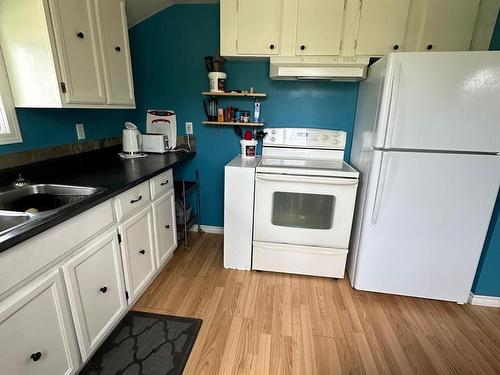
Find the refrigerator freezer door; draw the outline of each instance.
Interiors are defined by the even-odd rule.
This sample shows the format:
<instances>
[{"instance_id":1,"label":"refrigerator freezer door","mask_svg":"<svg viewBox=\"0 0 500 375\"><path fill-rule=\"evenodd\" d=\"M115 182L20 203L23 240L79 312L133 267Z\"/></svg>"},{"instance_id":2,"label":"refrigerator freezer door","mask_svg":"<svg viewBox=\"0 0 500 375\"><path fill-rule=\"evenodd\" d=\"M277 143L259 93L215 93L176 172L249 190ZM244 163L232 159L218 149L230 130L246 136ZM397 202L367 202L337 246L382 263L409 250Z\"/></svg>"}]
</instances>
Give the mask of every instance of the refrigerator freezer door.
<instances>
[{"instance_id":1,"label":"refrigerator freezer door","mask_svg":"<svg viewBox=\"0 0 500 375\"><path fill-rule=\"evenodd\" d=\"M460 302L466 302L470 291L500 183L500 157L488 155L468 155L374 151L366 196L358 222L353 232L355 245L349 261L349 275L355 288L365 290Z\"/></svg>"},{"instance_id":2,"label":"refrigerator freezer door","mask_svg":"<svg viewBox=\"0 0 500 375\"><path fill-rule=\"evenodd\" d=\"M382 60L376 63L386 66L386 76L379 105L379 112L377 118L377 131L374 147L390 149L439 150L481 152L500 152L500 52L486 52L407 53L398 53L390 54L387 61Z\"/></svg>"}]
</instances>

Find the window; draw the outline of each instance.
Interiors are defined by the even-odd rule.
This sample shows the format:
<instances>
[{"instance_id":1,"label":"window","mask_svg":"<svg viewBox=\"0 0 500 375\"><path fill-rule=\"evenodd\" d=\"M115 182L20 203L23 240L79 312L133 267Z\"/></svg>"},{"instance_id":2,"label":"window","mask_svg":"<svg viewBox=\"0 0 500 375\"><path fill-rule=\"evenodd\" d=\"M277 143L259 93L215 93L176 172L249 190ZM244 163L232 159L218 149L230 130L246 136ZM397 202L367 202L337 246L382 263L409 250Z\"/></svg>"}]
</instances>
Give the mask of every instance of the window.
<instances>
[{"instance_id":1,"label":"window","mask_svg":"<svg viewBox=\"0 0 500 375\"><path fill-rule=\"evenodd\" d=\"M16 113L9 82L6 71L2 55L0 50L0 145L2 144L21 143L22 139Z\"/></svg>"}]
</instances>

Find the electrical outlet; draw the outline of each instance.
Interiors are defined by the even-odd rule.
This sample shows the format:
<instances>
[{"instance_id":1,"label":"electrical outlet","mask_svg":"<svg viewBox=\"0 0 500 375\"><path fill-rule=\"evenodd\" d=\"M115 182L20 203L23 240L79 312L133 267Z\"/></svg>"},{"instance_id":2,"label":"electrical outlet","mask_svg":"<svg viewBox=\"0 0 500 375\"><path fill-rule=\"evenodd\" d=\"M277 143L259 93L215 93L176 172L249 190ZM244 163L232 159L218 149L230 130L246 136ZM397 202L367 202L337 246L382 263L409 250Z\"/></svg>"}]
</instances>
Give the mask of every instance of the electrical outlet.
<instances>
[{"instance_id":1,"label":"electrical outlet","mask_svg":"<svg viewBox=\"0 0 500 375\"><path fill-rule=\"evenodd\" d=\"M83 140L86 138L85 133L84 124L80 123L75 124L76 127L77 137L78 140Z\"/></svg>"},{"instance_id":2,"label":"electrical outlet","mask_svg":"<svg viewBox=\"0 0 500 375\"><path fill-rule=\"evenodd\" d=\"M192 135L193 133L193 123L191 122L186 122L185 124L186 130L186 134Z\"/></svg>"}]
</instances>

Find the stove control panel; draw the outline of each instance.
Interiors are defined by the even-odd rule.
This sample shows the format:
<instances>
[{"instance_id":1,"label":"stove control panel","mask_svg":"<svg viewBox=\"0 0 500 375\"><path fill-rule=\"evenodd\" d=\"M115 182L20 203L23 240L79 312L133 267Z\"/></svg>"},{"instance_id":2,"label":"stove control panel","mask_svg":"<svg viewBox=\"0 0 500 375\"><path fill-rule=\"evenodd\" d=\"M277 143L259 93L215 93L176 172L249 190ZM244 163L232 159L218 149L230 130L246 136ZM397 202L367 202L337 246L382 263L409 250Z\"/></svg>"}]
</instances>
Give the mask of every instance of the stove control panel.
<instances>
[{"instance_id":1,"label":"stove control panel","mask_svg":"<svg viewBox=\"0 0 500 375\"><path fill-rule=\"evenodd\" d=\"M341 150L345 149L347 133L341 130L333 130L310 128L266 128L267 135L264 139L263 146L285 147L308 148L316 148Z\"/></svg>"}]
</instances>

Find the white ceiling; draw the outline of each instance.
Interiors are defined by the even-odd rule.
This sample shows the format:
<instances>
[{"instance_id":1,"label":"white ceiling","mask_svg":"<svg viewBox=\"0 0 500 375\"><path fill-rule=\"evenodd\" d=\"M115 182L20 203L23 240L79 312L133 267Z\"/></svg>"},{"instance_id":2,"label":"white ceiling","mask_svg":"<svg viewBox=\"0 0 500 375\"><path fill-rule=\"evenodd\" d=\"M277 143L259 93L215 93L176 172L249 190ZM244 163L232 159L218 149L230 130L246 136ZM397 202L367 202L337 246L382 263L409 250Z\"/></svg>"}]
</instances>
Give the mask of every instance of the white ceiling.
<instances>
[{"instance_id":1,"label":"white ceiling","mask_svg":"<svg viewBox=\"0 0 500 375\"><path fill-rule=\"evenodd\" d=\"M175 4L200 3L218 3L218 0L126 0L128 23L129 28L135 25L156 13L170 6Z\"/></svg>"}]
</instances>

